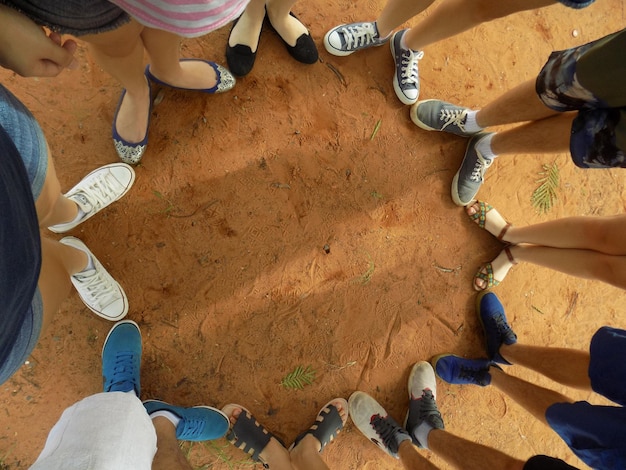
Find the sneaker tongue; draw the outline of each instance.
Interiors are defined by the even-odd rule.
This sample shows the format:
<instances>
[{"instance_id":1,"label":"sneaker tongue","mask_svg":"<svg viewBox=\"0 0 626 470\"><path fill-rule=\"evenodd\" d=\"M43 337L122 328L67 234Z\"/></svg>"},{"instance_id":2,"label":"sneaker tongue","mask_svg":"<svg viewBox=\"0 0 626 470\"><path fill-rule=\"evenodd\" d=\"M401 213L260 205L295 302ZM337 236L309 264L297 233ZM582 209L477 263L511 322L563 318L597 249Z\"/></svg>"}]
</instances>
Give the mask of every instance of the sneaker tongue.
<instances>
[{"instance_id":1,"label":"sneaker tongue","mask_svg":"<svg viewBox=\"0 0 626 470\"><path fill-rule=\"evenodd\" d=\"M83 212L88 213L93 209L93 206L85 194L81 192L78 192L71 196L71 199L75 202L76 202Z\"/></svg>"}]
</instances>

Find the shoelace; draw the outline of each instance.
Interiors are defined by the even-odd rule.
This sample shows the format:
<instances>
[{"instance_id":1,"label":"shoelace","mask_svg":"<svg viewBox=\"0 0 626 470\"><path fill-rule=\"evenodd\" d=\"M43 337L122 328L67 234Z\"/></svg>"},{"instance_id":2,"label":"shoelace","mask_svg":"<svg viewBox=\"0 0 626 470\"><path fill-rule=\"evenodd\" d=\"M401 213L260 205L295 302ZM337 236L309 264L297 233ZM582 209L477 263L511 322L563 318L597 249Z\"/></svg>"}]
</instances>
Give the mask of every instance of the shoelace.
<instances>
[{"instance_id":1,"label":"shoelace","mask_svg":"<svg viewBox=\"0 0 626 470\"><path fill-rule=\"evenodd\" d=\"M188 440L189 438L193 438L202 434L206 423L205 421L199 418L191 417L184 417L186 418L180 421L183 425L182 430L177 432L177 438L181 440Z\"/></svg>"},{"instance_id":2,"label":"shoelace","mask_svg":"<svg viewBox=\"0 0 626 470\"><path fill-rule=\"evenodd\" d=\"M491 159L485 159L477 151L477 160L471 175L470 180L477 182L482 182L484 174L487 168L491 165L492 161Z\"/></svg>"},{"instance_id":3,"label":"shoelace","mask_svg":"<svg viewBox=\"0 0 626 470\"><path fill-rule=\"evenodd\" d=\"M74 274L73 277L80 282L81 286L84 290L83 294L87 294L90 298L90 303L94 303L100 308L105 307L117 299L116 290L106 277L95 269L84 272Z\"/></svg>"},{"instance_id":4,"label":"shoelace","mask_svg":"<svg viewBox=\"0 0 626 470\"><path fill-rule=\"evenodd\" d=\"M511 344L516 341L517 337L510 326L505 320L503 314L499 314L493 317L490 317L489 321L492 327L495 328L499 335L501 336L501 340L506 344Z\"/></svg>"},{"instance_id":5,"label":"shoelace","mask_svg":"<svg viewBox=\"0 0 626 470\"><path fill-rule=\"evenodd\" d=\"M117 180L109 171L103 174L99 174L86 188L76 194L80 198L87 201L93 209L99 210L103 207L112 202L115 196L120 192L121 186Z\"/></svg>"},{"instance_id":6,"label":"shoelace","mask_svg":"<svg viewBox=\"0 0 626 470\"><path fill-rule=\"evenodd\" d=\"M443 429L444 424L437 406L435 400L433 393L429 388L423 391L421 399L420 412L419 417L420 421L426 421L435 428Z\"/></svg>"},{"instance_id":7,"label":"shoelace","mask_svg":"<svg viewBox=\"0 0 626 470\"><path fill-rule=\"evenodd\" d=\"M465 125L467 114L467 110L463 109L452 109L441 108L439 119L445 123L441 126L441 130L443 130L447 127L451 125L458 127L462 132L465 132Z\"/></svg>"},{"instance_id":8,"label":"shoelace","mask_svg":"<svg viewBox=\"0 0 626 470\"><path fill-rule=\"evenodd\" d=\"M382 418L379 414L372 416L370 423L381 439L384 444L392 453L397 454L398 450L398 445L395 436L401 429L387 418Z\"/></svg>"},{"instance_id":9,"label":"shoelace","mask_svg":"<svg viewBox=\"0 0 626 470\"><path fill-rule=\"evenodd\" d=\"M401 84L417 84L419 79L418 70L418 61L423 58L424 52L422 51L416 52L409 50L402 53L401 70Z\"/></svg>"},{"instance_id":10,"label":"shoelace","mask_svg":"<svg viewBox=\"0 0 626 470\"><path fill-rule=\"evenodd\" d=\"M115 364L113 367L113 374L108 380L106 386L106 390L110 390L113 386L125 383L130 383L135 388L135 370L133 362L134 357L134 353L130 352L117 352L115 359Z\"/></svg>"},{"instance_id":11,"label":"shoelace","mask_svg":"<svg viewBox=\"0 0 626 470\"><path fill-rule=\"evenodd\" d=\"M463 379L478 385L484 385L486 382L485 375L488 371L482 369L465 366L460 366L458 375L460 379Z\"/></svg>"},{"instance_id":12,"label":"shoelace","mask_svg":"<svg viewBox=\"0 0 626 470\"><path fill-rule=\"evenodd\" d=\"M355 26L341 28L340 32L344 35L347 50L355 49L359 47L373 43L376 36L376 32L374 28L371 24L368 24L363 26L359 25Z\"/></svg>"}]
</instances>

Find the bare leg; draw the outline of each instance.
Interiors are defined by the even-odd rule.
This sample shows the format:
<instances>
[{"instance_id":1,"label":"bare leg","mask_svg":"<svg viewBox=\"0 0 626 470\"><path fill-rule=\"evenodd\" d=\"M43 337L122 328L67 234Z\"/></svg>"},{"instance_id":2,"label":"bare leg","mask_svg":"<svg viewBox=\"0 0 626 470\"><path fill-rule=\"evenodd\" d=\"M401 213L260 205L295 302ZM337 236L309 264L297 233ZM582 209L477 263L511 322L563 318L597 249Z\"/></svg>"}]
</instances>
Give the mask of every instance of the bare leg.
<instances>
[{"instance_id":1,"label":"bare leg","mask_svg":"<svg viewBox=\"0 0 626 470\"><path fill-rule=\"evenodd\" d=\"M312 434L307 434L290 452L291 463L294 469L299 470L328 470L328 467L322 459L320 454L321 448L321 444ZM342 401L333 401L332 403L337 409L344 425L348 418L348 410L344 408Z\"/></svg>"},{"instance_id":2,"label":"bare leg","mask_svg":"<svg viewBox=\"0 0 626 470\"><path fill-rule=\"evenodd\" d=\"M505 1L495 0L445 0L437 6L433 12L414 27L410 29L406 36L406 42L409 47L415 50L421 50L426 46L458 34L483 23L521 11L539 8L554 4L557 0L509 0Z\"/></svg>"},{"instance_id":3,"label":"bare leg","mask_svg":"<svg viewBox=\"0 0 626 470\"><path fill-rule=\"evenodd\" d=\"M39 278L38 286L41 292L44 309L43 328L44 332L61 304L68 296L71 290L70 275L83 270L87 264L87 257L85 253L50 239L45 238L42 232L41 240L42 246L42 265ZM35 203L40 227L43 231L48 226L73 220L77 214L77 204L61 195L60 186L52 159L48 156L48 167L42 191Z\"/></svg>"},{"instance_id":4,"label":"bare leg","mask_svg":"<svg viewBox=\"0 0 626 470\"><path fill-rule=\"evenodd\" d=\"M548 247L517 245L510 249L516 261L521 262L527 262L546 267L571 275L587 279L599 280L626 290L626 256L619 256L609 255L589 250L552 248Z\"/></svg>"},{"instance_id":5,"label":"bare leg","mask_svg":"<svg viewBox=\"0 0 626 470\"><path fill-rule=\"evenodd\" d=\"M533 415L533 416L547 425L545 414L548 407L556 403L571 403L570 399L556 392L530 383L515 377L508 375L499 369L492 367L490 371L492 379L490 383L505 393Z\"/></svg>"},{"instance_id":6,"label":"bare leg","mask_svg":"<svg viewBox=\"0 0 626 470\"><path fill-rule=\"evenodd\" d=\"M500 352L503 357L513 364L520 365L533 370L559 383L567 386L590 391L591 385L588 373L590 361L590 356L588 352L573 349L533 346L517 343L510 345L503 344L500 348Z\"/></svg>"},{"instance_id":7,"label":"bare leg","mask_svg":"<svg viewBox=\"0 0 626 470\"><path fill-rule=\"evenodd\" d=\"M522 470L524 466L525 462L513 458L496 449L472 442L439 429L435 429L429 433L429 448L437 455L444 459L454 467L461 470L481 470L486 468L490 468L502 470ZM417 466L412 468L432 468L430 467L422 467ZM405 468L411 468L405 465Z\"/></svg>"},{"instance_id":8,"label":"bare leg","mask_svg":"<svg viewBox=\"0 0 626 470\"><path fill-rule=\"evenodd\" d=\"M181 88L194 89L206 89L214 87L217 82L217 77L213 68L202 61L190 61L180 62L180 36L164 31L145 27L141 34L143 45L151 58L150 71L161 80L167 83Z\"/></svg>"},{"instance_id":9,"label":"bare leg","mask_svg":"<svg viewBox=\"0 0 626 470\"><path fill-rule=\"evenodd\" d=\"M150 96L148 84L145 77L143 67L144 47L141 37L143 27L134 20L115 30L95 35L89 35L81 38L90 45L91 54L101 67L119 81L126 90L126 94L118 115L116 126L118 132L123 139L129 142L140 142L144 138L149 118Z\"/></svg>"},{"instance_id":10,"label":"bare leg","mask_svg":"<svg viewBox=\"0 0 626 470\"><path fill-rule=\"evenodd\" d=\"M162 417L158 417L152 420L157 436L157 451L153 460L152 467L153 470L192 470L191 466L182 452L176 437L176 429L172 423L166 418Z\"/></svg>"},{"instance_id":11,"label":"bare leg","mask_svg":"<svg viewBox=\"0 0 626 470\"><path fill-rule=\"evenodd\" d=\"M439 468L432 464L429 460L419 453L417 449L410 440L404 440L399 447L398 454L403 467L407 470L436 470Z\"/></svg>"},{"instance_id":12,"label":"bare leg","mask_svg":"<svg viewBox=\"0 0 626 470\"><path fill-rule=\"evenodd\" d=\"M435 0L388 0L385 6L376 20L378 30L380 37L386 37L395 29L399 26L420 13L432 4ZM451 19L447 18L442 24L435 26L438 28L442 26Z\"/></svg>"},{"instance_id":13,"label":"bare leg","mask_svg":"<svg viewBox=\"0 0 626 470\"><path fill-rule=\"evenodd\" d=\"M535 90L535 80L529 80L508 91L478 111L476 118L478 124L482 127L538 120L561 113L555 111L545 106L538 96Z\"/></svg>"},{"instance_id":14,"label":"bare leg","mask_svg":"<svg viewBox=\"0 0 626 470\"><path fill-rule=\"evenodd\" d=\"M498 132L492 139L492 150L497 155L527 153L560 153L569 151L572 122L576 113L562 113L522 125L509 130Z\"/></svg>"},{"instance_id":15,"label":"bare leg","mask_svg":"<svg viewBox=\"0 0 626 470\"><path fill-rule=\"evenodd\" d=\"M289 14L296 0L267 0L266 5L268 18L273 26L286 43L293 47L295 46L298 38L302 35L308 33L308 29L299 21Z\"/></svg>"},{"instance_id":16,"label":"bare leg","mask_svg":"<svg viewBox=\"0 0 626 470\"><path fill-rule=\"evenodd\" d=\"M506 233L505 240L513 244L526 243L549 247L582 249L591 250L611 255L626 255L626 249L621 234L626 233L626 215L622 214L614 216L589 216L569 217L523 227L511 226Z\"/></svg>"},{"instance_id":17,"label":"bare leg","mask_svg":"<svg viewBox=\"0 0 626 470\"><path fill-rule=\"evenodd\" d=\"M235 26L231 31L229 38L229 45L233 47L238 44L249 46L252 52L256 51L258 46L258 42L264 19L266 10L265 11L266 0L251 0Z\"/></svg>"}]
</instances>

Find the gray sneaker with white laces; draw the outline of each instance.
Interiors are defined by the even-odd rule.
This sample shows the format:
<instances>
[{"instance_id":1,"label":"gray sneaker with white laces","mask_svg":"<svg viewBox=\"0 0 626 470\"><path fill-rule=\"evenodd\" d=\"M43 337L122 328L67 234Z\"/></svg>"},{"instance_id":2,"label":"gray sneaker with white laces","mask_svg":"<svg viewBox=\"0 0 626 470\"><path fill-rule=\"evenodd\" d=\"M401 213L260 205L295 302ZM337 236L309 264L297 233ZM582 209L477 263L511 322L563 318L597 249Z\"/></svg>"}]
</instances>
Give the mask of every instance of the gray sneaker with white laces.
<instances>
[{"instance_id":1,"label":"gray sneaker with white laces","mask_svg":"<svg viewBox=\"0 0 626 470\"><path fill-rule=\"evenodd\" d=\"M90 257L93 263L93 268L71 275L71 281L78 293L81 299L90 310L101 317L111 321L117 321L123 318L128 313L128 301L125 292L121 287L106 270L82 241L74 237L66 237L60 240L60 243L74 248L84 252Z\"/></svg>"},{"instance_id":2,"label":"gray sneaker with white laces","mask_svg":"<svg viewBox=\"0 0 626 470\"><path fill-rule=\"evenodd\" d=\"M393 81L394 89L401 102L407 105L412 105L417 101L420 91L420 85L418 69L418 61L422 59L424 55L423 51L414 51L410 49L401 48L401 39L407 30L402 30L395 33L392 37L390 44L391 52L394 60L395 70Z\"/></svg>"},{"instance_id":3,"label":"gray sneaker with white laces","mask_svg":"<svg viewBox=\"0 0 626 470\"><path fill-rule=\"evenodd\" d=\"M324 44L327 51L331 54L337 56L346 56L363 49L382 45L389 41L389 37L385 38L380 38L375 22L356 22L358 23L344 24L340 25L328 31L324 38Z\"/></svg>"},{"instance_id":4,"label":"gray sneaker with white laces","mask_svg":"<svg viewBox=\"0 0 626 470\"><path fill-rule=\"evenodd\" d=\"M475 148L479 141L490 133L478 133L471 138L467 146L464 158L459 169L453 179L451 190L451 195L454 203L460 206L466 206L474 200L477 193L484 180L484 175L493 162L493 159L485 157Z\"/></svg>"},{"instance_id":5,"label":"gray sneaker with white laces","mask_svg":"<svg viewBox=\"0 0 626 470\"><path fill-rule=\"evenodd\" d=\"M73 221L48 227L53 233L65 233L91 217L104 208L124 196L133 185L135 178L135 173L132 167L124 163L112 163L96 169L83 178L79 183L66 193L65 197L75 202L82 212L82 216Z\"/></svg>"},{"instance_id":6,"label":"gray sneaker with white laces","mask_svg":"<svg viewBox=\"0 0 626 470\"><path fill-rule=\"evenodd\" d=\"M420 128L431 131L441 131L451 133L459 136L468 137L476 134L478 132L467 132L465 128L467 113L472 109L459 106L440 100L431 99L417 102L411 108L410 115L413 122Z\"/></svg>"}]
</instances>

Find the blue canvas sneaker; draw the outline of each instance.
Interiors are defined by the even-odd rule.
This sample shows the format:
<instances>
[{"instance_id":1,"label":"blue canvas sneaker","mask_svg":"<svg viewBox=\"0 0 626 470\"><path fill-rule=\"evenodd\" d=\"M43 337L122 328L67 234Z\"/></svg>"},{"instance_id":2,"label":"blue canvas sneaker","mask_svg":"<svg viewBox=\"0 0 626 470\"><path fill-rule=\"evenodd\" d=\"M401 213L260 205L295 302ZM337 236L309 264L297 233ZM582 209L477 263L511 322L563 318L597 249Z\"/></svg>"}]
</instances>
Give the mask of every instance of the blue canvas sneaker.
<instances>
[{"instance_id":1,"label":"blue canvas sneaker","mask_svg":"<svg viewBox=\"0 0 626 470\"><path fill-rule=\"evenodd\" d=\"M491 384L491 376L488 369L495 364L487 359L468 359L458 356L450 354L444 354L434 358L432 362L433 367L437 375L443 380L451 384L473 384L483 386Z\"/></svg>"},{"instance_id":2,"label":"blue canvas sneaker","mask_svg":"<svg viewBox=\"0 0 626 470\"><path fill-rule=\"evenodd\" d=\"M411 105L415 103L419 97L420 87L418 63L424 56L423 51L414 51L410 49L406 49L401 46L401 39L407 30L402 30L397 32L393 35L390 43L391 53L394 60L395 70L393 81L394 90L401 102L407 105Z\"/></svg>"},{"instance_id":3,"label":"blue canvas sneaker","mask_svg":"<svg viewBox=\"0 0 626 470\"><path fill-rule=\"evenodd\" d=\"M102 368L104 387L104 392L128 392L133 390L138 397L140 396L140 369L142 350L142 342L141 335L138 325L130 320L124 320L115 324L106 337L102 352Z\"/></svg>"},{"instance_id":4,"label":"blue canvas sneaker","mask_svg":"<svg viewBox=\"0 0 626 470\"><path fill-rule=\"evenodd\" d=\"M176 436L178 440L195 441L204 441L218 439L222 437L228 432L230 424L228 417L221 411L215 408L207 406L199 406L187 408L175 406L162 401L154 400L147 400L143 403L146 410L149 415L157 411L167 411L174 414L181 419L176 428Z\"/></svg>"},{"instance_id":5,"label":"blue canvas sneaker","mask_svg":"<svg viewBox=\"0 0 626 470\"><path fill-rule=\"evenodd\" d=\"M360 50L372 47L380 46L389 41L389 37L385 38L380 38L377 27L375 22L355 22L357 23L343 24L329 30L324 37L324 44L327 51L331 54L337 56L346 56Z\"/></svg>"},{"instance_id":6,"label":"blue canvas sneaker","mask_svg":"<svg viewBox=\"0 0 626 470\"><path fill-rule=\"evenodd\" d=\"M497 363L510 365L511 364L500 355L499 350L502 344L510 345L517 342L517 336L508 323L505 315L504 308L502 304L494 293L487 291L477 296L476 307L485 336L487 353L489 359Z\"/></svg>"},{"instance_id":7,"label":"blue canvas sneaker","mask_svg":"<svg viewBox=\"0 0 626 470\"><path fill-rule=\"evenodd\" d=\"M460 168L454 176L451 189L451 195L454 203L460 206L466 206L474 200L477 193L484 180L484 175L493 162L493 158L485 158L476 148L477 141L490 134L481 132L473 136L468 143L464 157Z\"/></svg>"},{"instance_id":8,"label":"blue canvas sneaker","mask_svg":"<svg viewBox=\"0 0 626 470\"><path fill-rule=\"evenodd\" d=\"M412 121L419 127L425 130L445 132L464 137L470 137L478 132L466 132L465 125L468 111L472 111L468 108L454 105L444 101L432 99L417 102L411 107L410 114Z\"/></svg>"}]
</instances>

